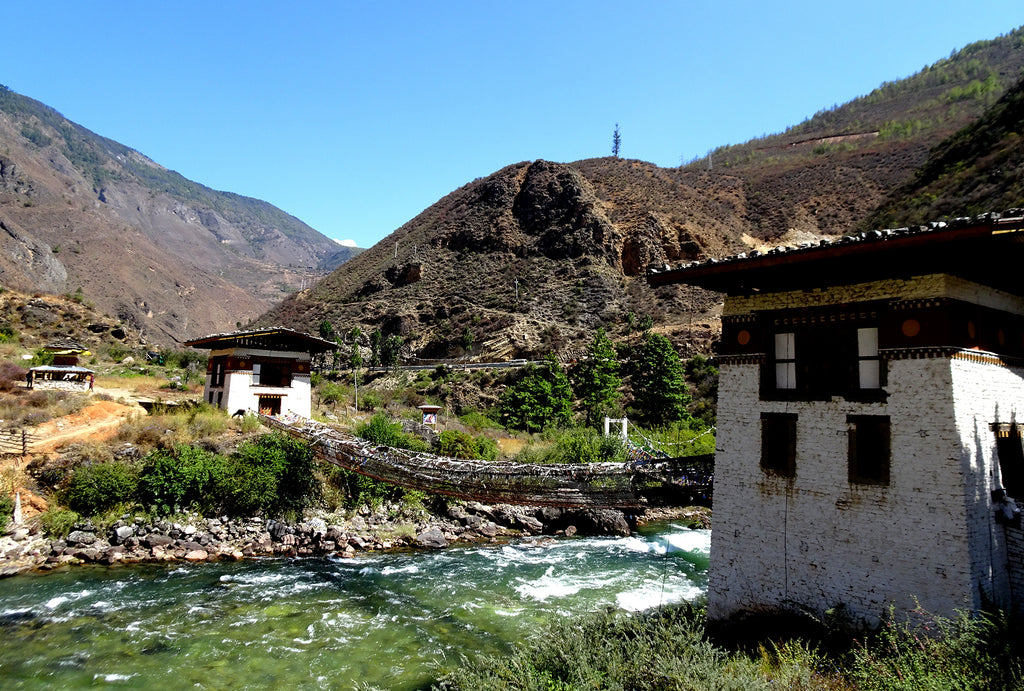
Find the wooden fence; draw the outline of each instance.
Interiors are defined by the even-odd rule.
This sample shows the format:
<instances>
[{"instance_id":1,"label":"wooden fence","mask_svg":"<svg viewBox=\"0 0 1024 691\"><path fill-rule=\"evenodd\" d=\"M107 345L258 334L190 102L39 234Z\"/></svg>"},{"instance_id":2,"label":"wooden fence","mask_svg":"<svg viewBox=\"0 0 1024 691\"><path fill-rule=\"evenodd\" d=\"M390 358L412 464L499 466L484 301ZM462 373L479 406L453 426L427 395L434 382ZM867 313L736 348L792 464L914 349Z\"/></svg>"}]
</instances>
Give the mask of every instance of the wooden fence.
<instances>
[{"instance_id":1,"label":"wooden fence","mask_svg":"<svg viewBox=\"0 0 1024 691\"><path fill-rule=\"evenodd\" d=\"M39 436L28 432L24 429L13 429L0 430L0 455L26 455L30 446L41 440Z\"/></svg>"}]
</instances>

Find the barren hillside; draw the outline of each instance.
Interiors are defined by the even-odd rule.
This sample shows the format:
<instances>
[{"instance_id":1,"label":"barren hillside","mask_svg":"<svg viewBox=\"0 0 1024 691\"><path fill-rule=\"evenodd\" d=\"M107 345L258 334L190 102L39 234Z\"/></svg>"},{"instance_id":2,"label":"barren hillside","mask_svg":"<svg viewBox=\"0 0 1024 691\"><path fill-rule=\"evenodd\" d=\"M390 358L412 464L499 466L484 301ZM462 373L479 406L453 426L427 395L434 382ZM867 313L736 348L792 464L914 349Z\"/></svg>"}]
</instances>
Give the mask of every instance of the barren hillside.
<instances>
[{"instance_id":1,"label":"barren hillside","mask_svg":"<svg viewBox=\"0 0 1024 691\"><path fill-rule=\"evenodd\" d=\"M351 253L309 227L265 202L210 190L156 164L138 152L82 128L41 103L0 87L0 282L9 287L30 292L82 295L100 309L140 330L154 343L174 343L199 333L226 330L259 314L305 282L310 282L349 257Z\"/></svg>"}]
</instances>

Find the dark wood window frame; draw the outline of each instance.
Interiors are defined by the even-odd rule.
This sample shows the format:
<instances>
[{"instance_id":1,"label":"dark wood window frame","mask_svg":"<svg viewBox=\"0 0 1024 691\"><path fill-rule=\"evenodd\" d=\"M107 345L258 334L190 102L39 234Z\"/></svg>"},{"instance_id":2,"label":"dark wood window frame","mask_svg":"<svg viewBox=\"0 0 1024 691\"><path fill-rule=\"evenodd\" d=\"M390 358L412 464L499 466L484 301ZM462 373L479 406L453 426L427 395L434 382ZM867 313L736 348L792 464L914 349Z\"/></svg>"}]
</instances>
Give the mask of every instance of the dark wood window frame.
<instances>
[{"instance_id":1,"label":"dark wood window frame","mask_svg":"<svg viewBox=\"0 0 1024 691\"><path fill-rule=\"evenodd\" d=\"M282 359L268 359L254 359L253 367L252 386L283 388L291 387L294 363L290 360Z\"/></svg>"},{"instance_id":2,"label":"dark wood window frame","mask_svg":"<svg viewBox=\"0 0 1024 691\"><path fill-rule=\"evenodd\" d=\"M228 364L228 356L218 356L211 359L210 369L211 367L211 387L219 387L224 385L225 377Z\"/></svg>"},{"instance_id":3,"label":"dark wood window frame","mask_svg":"<svg viewBox=\"0 0 1024 691\"><path fill-rule=\"evenodd\" d=\"M796 467L797 414L793 413L771 413L765 412L760 415L761 425L761 450L760 467L767 473L789 478L795 477Z\"/></svg>"},{"instance_id":4,"label":"dark wood window frame","mask_svg":"<svg viewBox=\"0 0 1024 691\"><path fill-rule=\"evenodd\" d=\"M992 426L996 434L996 451L1002 485L1008 495L1017 501L1024 500L1024 449L1021 438L1024 428L1014 423L1008 424L996 424Z\"/></svg>"},{"instance_id":5,"label":"dark wood window frame","mask_svg":"<svg viewBox=\"0 0 1024 691\"><path fill-rule=\"evenodd\" d=\"M891 460L891 425L889 416L875 415L848 415L848 479L851 484L886 486L890 484Z\"/></svg>"},{"instance_id":6,"label":"dark wood window frame","mask_svg":"<svg viewBox=\"0 0 1024 691\"><path fill-rule=\"evenodd\" d=\"M836 396L859 402L878 402L886 400L886 362L881 358L877 345L877 325L873 323L844 322L840 323L816 323L796 326L783 324L775 326L769 338L770 352L762 370L760 395L762 400L806 401L828 400ZM877 387L863 387L865 368L877 371ZM785 381L792 382L792 386L779 386ZM778 348L783 348L783 352L777 354Z\"/></svg>"}]
</instances>

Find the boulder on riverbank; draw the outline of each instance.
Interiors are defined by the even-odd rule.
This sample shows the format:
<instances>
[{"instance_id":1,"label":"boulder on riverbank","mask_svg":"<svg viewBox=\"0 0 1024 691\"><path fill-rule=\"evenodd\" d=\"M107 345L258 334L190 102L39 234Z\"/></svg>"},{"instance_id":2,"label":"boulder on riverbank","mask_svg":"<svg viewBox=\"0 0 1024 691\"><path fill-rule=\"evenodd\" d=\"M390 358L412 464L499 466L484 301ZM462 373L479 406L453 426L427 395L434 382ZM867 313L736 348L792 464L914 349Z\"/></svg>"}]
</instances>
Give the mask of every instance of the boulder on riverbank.
<instances>
[{"instance_id":1,"label":"boulder on riverbank","mask_svg":"<svg viewBox=\"0 0 1024 691\"><path fill-rule=\"evenodd\" d=\"M437 513L393 519L395 507L383 507L377 511L363 510L351 517L335 515L314 516L297 523L259 517L243 518L189 516L179 522L127 516L105 528L86 521L75 525L65 539L47 539L36 525L9 530L7 536L0 536L0 577L34 569L48 569L76 563L108 564L173 561L193 562L261 556L324 556L351 557L358 551L401 548L444 549L454 541L477 542L532 535L628 535L636 520L616 510L595 509L575 510L452 502Z\"/></svg>"}]
</instances>

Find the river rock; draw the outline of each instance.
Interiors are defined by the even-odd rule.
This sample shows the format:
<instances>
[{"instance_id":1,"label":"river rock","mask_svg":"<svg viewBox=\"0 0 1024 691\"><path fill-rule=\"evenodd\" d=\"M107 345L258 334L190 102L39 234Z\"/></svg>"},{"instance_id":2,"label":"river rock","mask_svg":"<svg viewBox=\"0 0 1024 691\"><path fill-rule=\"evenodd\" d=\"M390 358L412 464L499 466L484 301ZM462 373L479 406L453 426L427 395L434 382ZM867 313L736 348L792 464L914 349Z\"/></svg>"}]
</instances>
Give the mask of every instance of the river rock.
<instances>
[{"instance_id":1,"label":"river rock","mask_svg":"<svg viewBox=\"0 0 1024 691\"><path fill-rule=\"evenodd\" d=\"M532 534L541 534L544 530L544 524L539 520L531 516L523 515L516 515L516 523L524 528Z\"/></svg>"},{"instance_id":2,"label":"river rock","mask_svg":"<svg viewBox=\"0 0 1024 691\"><path fill-rule=\"evenodd\" d=\"M148 534L144 540L145 545L150 548L158 548L156 547L164 548L171 544L175 541L168 536L157 533Z\"/></svg>"},{"instance_id":3,"label":"river rock","mask_svg":"<svg viewBox=\"0 0 1024 691\"><path fill-rule=\"evenodd\" d=\"M552 524L561 520L563 513L562 509L555 507L541 507L539 511L539 519L543 521L546 524Z\"/></svg>"},{"instance_id":4,"label":"river rock","mask_svg":"<svg viewBox=\"0 0 1024 691\"><path fill-rule=\"evenodd\" d=\"M134 528L131 526L120 526L113 531L113 544L121 544L129 538L134 536L135 532Z\"/></svg>"},{"instance_id":5,"label":"river rock","mask_svg":"<svg viewBox=\"0 0 1024 691\"><path fill-rule=\"evenodd\" d=\"M289 526L283 522L279 521L274 521L268 526L268 530L273 539L277 541L281 541L283 537L292 532Z\"/></svg>"},{"instance_id":6,"label":"river rock","mask_svg":"<svg viewBox=\"0 0 1024 691\"><path fill-rule=\"evenodd\" d=\"M209 557L208 552L202 549L194 549L186 552L184 556L184 560L193 562L206 561Z\"/></svg>"},{"instance_id":7,"label":"river rock","mask_svg":"<svg viewBox=\"0 0 1024 691\"><path fill-rule=\"evenodd\" d=\"M448 547L448 543L440 529L434 527L426 530L417 535L416 540L418 546L435 549L442 549Z\"/></svg>"},{"instance_id":8,"label":"river rock","mask_svg":"<svg viewBox=\"0 0 1024 691\"><path fill-rule=\"evenodd\" d=\"M579 513L577 527L580 531L592 534L628 536L632 530L622 511L611 509L587 509Z\"/></svg>"},{"instance_id":9,"label":"river rock","mask_svg":"<svg viewBox=\"0 0 1024 691\"><path fill-rule=\"evenodd\" d=\"M94 533L80 530L75 530L70 533L67 538L68 545L89 545L95 542L97 538Z\"/></svg>"},{"instance_id":10,"label":"river rock","mask_svg":"<svg viewBox=\"0 0 1024 691\"><path fill-rule=\"evenodd\" d=\"M478 530L481 534L487 537L492 538L496 536L498 532L497 526L492 522L487 522L480 526Z\"/></svg>"}]
</instances>

